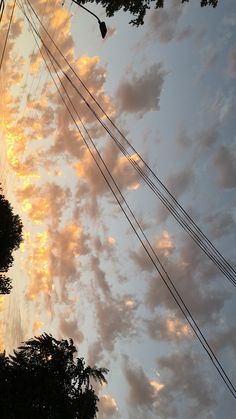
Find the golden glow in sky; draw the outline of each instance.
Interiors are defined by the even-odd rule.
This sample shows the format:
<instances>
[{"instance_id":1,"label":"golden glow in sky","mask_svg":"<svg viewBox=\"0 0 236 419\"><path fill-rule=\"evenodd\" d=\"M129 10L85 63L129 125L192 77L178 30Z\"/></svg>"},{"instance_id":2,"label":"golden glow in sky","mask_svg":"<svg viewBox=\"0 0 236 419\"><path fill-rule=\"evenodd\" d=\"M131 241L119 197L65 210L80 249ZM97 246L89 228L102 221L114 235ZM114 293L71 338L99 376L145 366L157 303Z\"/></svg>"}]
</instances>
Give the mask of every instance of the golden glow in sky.
<instances>
[{"instance_id":1,"label":"golden glow in sky","mask_svg":"<svg viewBox=\"0 0 236 419\"><path fill-rule=\"evenodd\" d=\"M82 19L79 9L69 4L61 5L61 1L32 0L31 4L75 72L67 64L24 1L25 10L60 66L58 73L65 87L66 93L60 84L55 70L40 41L41 49L65 101L67 109L53 82L21 11L17 8L12 24L0 78L0 141L1 159L0 178L4 193L22 219L24 227L24 241L14 256L14 265L9 274L13 279L14 290L10 296L0 296L0 347L11 350L22 341L45 331L59 338L73 338L79 347L79 355L86 357L91 365L106 366L111 370L107 386L101 390L99 419L139 419L186 418L191 417L220 419L218 398L223 399L223 392L191 330L127 222L93 160L84 140L90 144L89 135L93 139L109 171L143 228L173 282L220 355L227 353L231 362L235 355L233 325L227 314L233 312L231 296L218 271L179 226L148 188L98 120L102 120L123 145L125 141L81 84L77 74L105 111L122 131L183 205L206 229L214 242L227 252L232 260L235 203L233 197L236 175L233 144L227 144L235 137L233 129L235 102L231 81L235 80L233 30L236 20L227 21L228 11L222 20L206 13L204 20L196 8L193 14L173 0L160 18L156 10L150 13L148 25L138 29L129 26L120 13L106 40L100 41L95 36L97 29L88 16ZM12 5L8 3L1 26L1 32L5 35ZM129 148L131 160L145 170L144 163ZM220 32L214 33L218 23L225 36L223 52ZM104 10L94 4L94 10L105 17ZM68 111L68 107L80 129L80 134ZM229 62L229 70L221 70L224 62ZM217 40L213 45L208 30ZM183 402L179 403L179 394L184 396ZM155 373L157 367L160 374L158 380ZM98 112L97 120L91 108Z\"/></svg>"}]
</instances>

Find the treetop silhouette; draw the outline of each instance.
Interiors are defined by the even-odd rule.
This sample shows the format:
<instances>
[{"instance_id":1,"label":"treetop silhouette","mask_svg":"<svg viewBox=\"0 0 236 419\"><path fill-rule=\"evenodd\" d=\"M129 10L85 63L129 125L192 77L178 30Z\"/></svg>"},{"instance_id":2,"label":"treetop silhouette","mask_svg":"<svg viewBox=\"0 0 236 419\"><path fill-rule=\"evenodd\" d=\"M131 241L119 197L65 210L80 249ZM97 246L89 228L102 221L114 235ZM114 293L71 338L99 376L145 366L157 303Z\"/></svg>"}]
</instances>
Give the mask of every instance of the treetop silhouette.
<instances>
[{"instance_id":1,"label":"treetop silhouette","mask_svg":"<svg viewBox=\"0 0 236 419\"><path fill-rule=\"evenodd\" d=\"M23 239L22 236L22 230L23 226L19 215L15 215L9 201L1 194L2 190L0 187L0 272L7 272L13 263L13 259L12 252L18 248Z\"/></svg>"},{"instance_id":2,"label":"treetop silhouette","mask_svg":"<svg viewBox=\"0 0 236 419\"><path fill-rule=\"evenodd\" d=\"M94 419L98 410L97 404L99 400L95 392L91 383L91 378L100 383L106 382L105 374L109 371L105 368L93 368L86 366L83 358L75 358L76 349L72 339L68 340L57 340L50 335L45 334L25 342L16 350L12 356L7 357L5 353L1 354L0 359L0 393L1 415L2 419L24 418L45 419Z\"/></svg>"},{"instance_id":3,"label":"treetop silhouette","mask_svg":"<svg viewBox=\"0 0 236 419\"><path fill-rule=\"evenodd\" d=\"M11 284L12 280L4 275L0 275L0 294L9 294L11 292L12 286Z\"/></svg>"},{"instance_id":4,"label":"treetop silhouette","mask_svg":"<svg viewBox=\"0 0 236 419\"><path fill-rule=\"evenodd\" d=\"M117 1L111 0L79 0L81 4L91 3L95 3L100 4L105 8L106 13L108 17L112 17L115 13L122 9L126 12L127 11L136 17L130 21L130 24L137 26L143 25L145 16L147 11L152 6L157 9L162 8L168 3L168 0L121 0ZM218 3L218 0L199 0L201 7L209 6L216 7ZM189 0L176 0L176 2L185 3L189 3Z\"/></svg>"}]
</instances>

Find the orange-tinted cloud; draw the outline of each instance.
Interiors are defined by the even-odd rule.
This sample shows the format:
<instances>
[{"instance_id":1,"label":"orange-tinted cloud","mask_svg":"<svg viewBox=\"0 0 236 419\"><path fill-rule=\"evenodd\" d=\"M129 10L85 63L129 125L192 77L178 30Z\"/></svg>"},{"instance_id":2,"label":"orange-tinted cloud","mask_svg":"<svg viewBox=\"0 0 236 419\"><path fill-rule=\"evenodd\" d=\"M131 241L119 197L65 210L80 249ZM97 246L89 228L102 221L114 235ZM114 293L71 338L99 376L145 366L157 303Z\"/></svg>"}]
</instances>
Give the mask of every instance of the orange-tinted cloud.
<instances>
[{"instance_id":1,"label":"orange-tinted cloud","mask_svg":"<svg viewBox=\"0 0 236 419\"><path fill-rule=\"evenodd\" d=\"M174 247L173 240L169 232L164 230L162 233L162 234L155 242L155 248L156 248L158 253L162 254L165 256L167 256L173 251Z\"/></svg>"},{"instance_id":2,"label":"orange-tinted cloud","mask_svg":"<svg viewBox=\"0 0 236 419\"><path fill-rule=\"evenodd\" d=\"M176 342L179 341L188 340L193 337L192 331L189 326L187 322L171 315L166 314L164 315L158 314L154 318L145 320L147 328L148 334L152 339L159 340Z\"/></svg>"},{"instance_id":3,"label":"orange-tinted cloud","mask_svg":"<svg viewBox=\"0 0 236 419\"><path fill-rule=\"evenodd\" d=\"M32 331L33 329L33 333L34 335L37 334L37 335L41 334L42 330L42 328L44 324L43 322L39 320L35 320L33 324Z\"/></svg>"},{"instance_id":4,"label":"orange-tinted cloud","mask_svg":"<svg viewBox=\"0 0 236 419\"><path fill-rule=\"evenodd\" d=\"M118 410L117 404L115 399L110 395L106 394L103 394L99 399L99 419L106 419L111 418L117 416Z\"/></svg>"},{"instance_id":5,"label":"orange-tinted cloud","mask_svg":"<svg viewBox=\"0 0 236 419\"><path fill-rule=\"evenodd\" d=\"M63 188L55 183L46 182L40 187L35 185L31 183L27 184L17 191L17 197L21 203L23 209L27 214L30 219L34 222L40 224L46 220L50 221L54 227L60 223L63 212L68 205L70 201L71 194L69 188Z\"/></svg>"},{"instance_id":6,"label":"orange-tinted cloud","mask_svg":"<svg viewBox=\"0 0 236 419\"><path fill-rule=\"evenodd\" d=\"M27 299L35 301L40 293L44 293L50 295L52 291L53 287L53 280L50 268L49 249L49 236L47 231L36 234L35 241L31 243L31 250L26 262L25 263L27 272L30 280L28 284L26 295Z\"/></svg>"}]
</instances>

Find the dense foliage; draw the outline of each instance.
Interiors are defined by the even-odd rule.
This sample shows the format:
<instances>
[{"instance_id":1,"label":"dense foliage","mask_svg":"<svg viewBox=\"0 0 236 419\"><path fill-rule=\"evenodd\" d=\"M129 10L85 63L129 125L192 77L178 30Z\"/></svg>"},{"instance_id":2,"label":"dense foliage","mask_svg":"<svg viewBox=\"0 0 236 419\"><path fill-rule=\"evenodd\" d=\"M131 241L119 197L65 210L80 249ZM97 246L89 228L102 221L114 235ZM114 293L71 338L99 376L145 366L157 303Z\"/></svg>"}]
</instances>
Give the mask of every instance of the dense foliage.
<instances>
[{"instance_id":1,"label":"dense foliage","mask_svg":"<svg viewBox=\"0 0 236 419\"><path fill-rule=\"evenodd\" d=\"M135 26L141 26L144 22L144 18L148 9L152 6L157 9L158 8L162 8L171 0L111 0L80 0L79 3L84 4L97 2L95 3L100 4L105 8L107 16L112 17L116 11L122 10L127 11L136 17L130 23ZM208 6L216 7L218 3L218 0L199 0L201 7ZM176 2L186 3L190 0L176 0Z\"/></svg>"},{"instance_id":2,"label":"dense foliage","mask_svg":"<svg viewBox=\"0 0 236 419\"><path fill-rule=\"evenodd\" d=\"M0 294L9 294L11 292L12 286L11 284L12 280L4 275L0 275Z\"/></svg>"},{"instance_id":3,"label":"dense foliage","mask_svg":"<svg viewBox=\"0 0 236 419\"><path fill-rule=\"evenodd\" d=\"M13 259L12 252L18 248L22 240L22 224L21 220L19 216L13 214L13 210L8 200L0 193L0 272L7 272L13 263ZM4 276L0 275L0 294L9 293L11 288L10 283L10 279ZM7 292L2 292L5 290ZM1 187L0 190L1 193Z\"/></svg>"},{"instance_id":4,"label":"dense foliage","mask_svg":"<svg viewBox=\"0 0 236 419\"><path fill-rule=\"evenodd\" d=\"M27 341L15 351L13 356L8 357L3 352L0 357L0 393L1 419L65 419L93 419L96 415L98 398L90 382L91 377L100 383L107 382L104 375L109 371L104 368L96 368L86 367L83 358L75 358L76 349L72 340L57 340L50 335L44 334L39 337Z\"/></svg>"}]
</instances>

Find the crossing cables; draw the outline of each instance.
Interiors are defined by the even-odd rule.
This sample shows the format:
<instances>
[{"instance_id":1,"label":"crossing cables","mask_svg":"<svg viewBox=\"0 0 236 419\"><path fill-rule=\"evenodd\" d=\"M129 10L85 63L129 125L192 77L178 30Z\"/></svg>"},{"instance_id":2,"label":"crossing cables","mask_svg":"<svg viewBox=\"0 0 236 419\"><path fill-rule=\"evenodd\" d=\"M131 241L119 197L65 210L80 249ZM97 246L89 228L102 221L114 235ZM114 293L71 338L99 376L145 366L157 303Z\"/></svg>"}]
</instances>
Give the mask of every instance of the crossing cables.
<instances>
[{"instance_id":1,"label":"crossing cables","mask_svg":"<svg viewBox=\"0 0 236 419\"><path fill-rule=\"evenodd\" d=\"M185 303L173 282L164 267L136 217L126 200L110 171L107 165L93 140L85 126L67 91L62 79L58 74L59 69L70 82L70 77L65 74L55 56L52 54L27 14L23 9L24 14L35 34L40 39L59 82L62 87L64 93L61 92L44 55L39 46L38 41L37 44L49 72L61 98L78 130L91 156L112 193L120 208L130 225L153 265L171 294L186 320L209 357L231 394L236 400L236 389L214 352L201 331L190 310ZM77 116L86 134L86 139L79 126L73 113ZM72 110L69 107L65 99L65 95L71 106Z\"/></svg>"},{"instance_id":2,"label":"crossing cables","mask_svg":"<svg viewBox=\"0 0 236 419\"><path fill-rule=\"evenodd\" d=\"M96 105L119 135L121 140L118 139L81 92L71 79L70 82L72 86L94 116L117 146L122 153L144 181L167 209L179 224L202 250L208 257L218 268L234 287L236 287L236 272L234 268L216 248L197 225L193 219L171 193L160 179L128 140L126 137L116 125L105 111L94 96L89 90L62 52L60 50L34 10L29 0L25 0L59 54L64 60L74 75L86 92ZM69 78L68 74L63 70L64 77Z\"/></svg>"}]
</instances>

